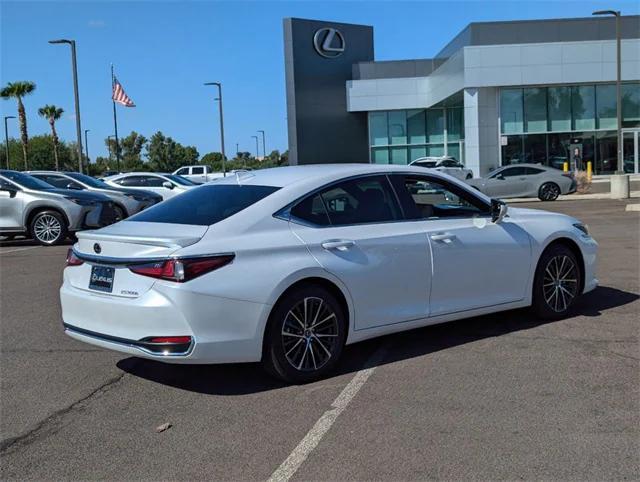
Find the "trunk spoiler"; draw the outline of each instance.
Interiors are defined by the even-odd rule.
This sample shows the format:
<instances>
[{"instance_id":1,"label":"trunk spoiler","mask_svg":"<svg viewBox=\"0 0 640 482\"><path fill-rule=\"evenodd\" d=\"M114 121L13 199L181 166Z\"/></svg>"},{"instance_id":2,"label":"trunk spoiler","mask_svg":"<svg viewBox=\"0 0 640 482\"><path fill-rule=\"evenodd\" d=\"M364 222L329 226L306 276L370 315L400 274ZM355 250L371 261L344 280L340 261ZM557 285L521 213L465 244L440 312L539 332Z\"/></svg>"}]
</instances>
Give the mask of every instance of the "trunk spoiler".
<instances>
[{"instance_id":1,"label":"trunk spoiler","mask_svg":"<svg viewBox=\"0 0 640 482\"><path fill-rule=\"evenodd\" d=\"M134 244L172 248L183 248L197 243L203 236L161 236L155 237L130 235L124 234L113 234L99 233L96 231L83 231L76 233L77 239L88 239L98 241L103 241L122 242Z\"/></svg>"}]
</instances>

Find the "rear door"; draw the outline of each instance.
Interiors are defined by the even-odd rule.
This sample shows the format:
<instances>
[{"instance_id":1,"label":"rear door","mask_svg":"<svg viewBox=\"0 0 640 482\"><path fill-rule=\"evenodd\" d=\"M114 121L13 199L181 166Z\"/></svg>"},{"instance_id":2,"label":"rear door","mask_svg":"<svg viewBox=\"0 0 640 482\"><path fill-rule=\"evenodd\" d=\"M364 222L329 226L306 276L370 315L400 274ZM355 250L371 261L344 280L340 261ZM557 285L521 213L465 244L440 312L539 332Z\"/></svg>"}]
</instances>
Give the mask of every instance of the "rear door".
<instances>
[{"instance_id":1,"label":"rear door","mask_svg":"<svg viewBox=\"0 0 640 482\"><path fill-rule=\"evenodd\" d=\"M452 183L435 177L415 175L393 175L393 182L407 217L412 218L421 228L430 245L433 267L429 308L431 316L436 316L503 304L523 299L529 278L531 253L529 236L522 228L506 219L498 224L491 222L489 208L484 201Z\"/></svg>"},{"instance_id":2,"label":"rear door","mask_svg":"<svg viewBox=\"0 0 640 482\"><path fill-rule=\"evenodd\" d=\"M354 304L356 330L428 317L428 295L430 287L430 256L424 232L414 223L404 221L400 207L386 176L376 175L354 178L340 182L306 198L291 209L290 225L293 232L307 244L311 253L322 267L342 281L348 289Z\"/></svg>"}]
</instances>

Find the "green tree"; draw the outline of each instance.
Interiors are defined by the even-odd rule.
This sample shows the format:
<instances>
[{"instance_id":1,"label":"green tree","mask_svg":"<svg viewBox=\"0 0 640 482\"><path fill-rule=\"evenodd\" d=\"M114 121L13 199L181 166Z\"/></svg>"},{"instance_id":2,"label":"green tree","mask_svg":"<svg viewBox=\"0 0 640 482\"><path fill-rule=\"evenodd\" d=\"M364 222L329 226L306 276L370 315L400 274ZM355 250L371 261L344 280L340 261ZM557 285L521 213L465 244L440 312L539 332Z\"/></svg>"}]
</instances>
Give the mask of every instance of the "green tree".
<instances>
[{"instance_id":1,"label":"green tree","mask_svg":"<svg viewBox=\"0 0 640 482\"><path fill-rule=\"evenodd\" d=\"M59 108L54 105L46 105L38 109L38 114L42 117L47 119L49 123L52 132L53 146L54 150L55 166L56 171L59 171L59 158L58 154L59 140L56 130L55 126L55 122L60 119L64 111L62 108Z\"/></svg>"},{"instance_id":2,"label":"green tree","mask_svg":"<svg viewBox=\"0 0 640 482\"><path fill-rule=\"evenodd\" d=\"M139 170L143 168L144 164L142 157L142 151L148 140L142 135L134 131L133 131L127 136L120 140L121 146L120 150L123 163L123 169L128 171Z\"/></svg>"},{"instance_id":3,"label":"green tree","mask_svg":"<svg viewBox=\"0 0 640 482\"><path fill-rule=\"evenodd\" d=\"M200 159L199 163L204 165L208 165L212 171L217 172L222 172L222 154L219 152L211 152L206 154Z\"/></svg>"},{"instance_id":4,"label":"green tree","mask_svg":"<svg viewBox=\"0 0 640 482\"><path fill-rule=\"evenodd\" d=\"M35 83L27 81L20 81L16 82L9 82L0 92L0 97L7 99L14 98L17 100L18 108L18 114L21 137L23 158L24 162L24 169L28 171L28 136L26 115L22 99L23 97L32 93L36 87Z\"/></svg>"},{"instance_id":5,"label":"green tree","mask_svg":"<svg viewBox=\"0 0 640 482\"><path fill-rule=\"evenodd\" d=\"M198 163L199 154L195 147L191 146L183 146L175 141L171 137L167 137L159 131L152 135L146 146L146 153L149 167L153 170L161 172L173 172L181 166Z\"/></svg>"}]
</instances>

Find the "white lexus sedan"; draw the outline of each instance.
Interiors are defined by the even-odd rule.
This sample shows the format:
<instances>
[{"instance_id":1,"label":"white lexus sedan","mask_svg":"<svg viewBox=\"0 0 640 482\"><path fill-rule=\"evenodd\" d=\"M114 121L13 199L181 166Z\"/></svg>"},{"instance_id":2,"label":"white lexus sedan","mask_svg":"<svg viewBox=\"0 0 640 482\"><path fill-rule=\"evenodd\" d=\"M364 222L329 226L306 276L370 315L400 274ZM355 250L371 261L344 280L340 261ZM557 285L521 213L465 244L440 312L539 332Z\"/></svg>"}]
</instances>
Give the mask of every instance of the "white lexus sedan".
<instances>
[{"instance_id":1,"label":"white lexus sedan","mask_svg":"<svg viewBox=\"0 0 640 482\"><path fill-rule=\"evenodd\" d=\"M584 224L569 216L531 209L509 208L446 174L410 166L378 165L320 165L277 168L238 174L198 187L109 227L78 233L79 240L69 252L60 295L65 332L74 338L123 353L173 363L261 362L270 372L290 382L301 383L322 377L335 367L345 344L427 325L528 306L543 319L555 319L567 316L578 297L598 286L594 275L597 245Z\"/></svg>"},{"instance_id":2,"label":"white lexus sedan","mask_svg":"<svg viewBox=\"0 0 640 482\"><path fill-rule=\"evenodd\" d=\"M183 193L198 185L187 179L181 176L170 174L150 172L131 172L129 173L118 174L104 178L104 182L115 187L154 192L162 196L163 201Z\"/></svg>"}]
</instances>

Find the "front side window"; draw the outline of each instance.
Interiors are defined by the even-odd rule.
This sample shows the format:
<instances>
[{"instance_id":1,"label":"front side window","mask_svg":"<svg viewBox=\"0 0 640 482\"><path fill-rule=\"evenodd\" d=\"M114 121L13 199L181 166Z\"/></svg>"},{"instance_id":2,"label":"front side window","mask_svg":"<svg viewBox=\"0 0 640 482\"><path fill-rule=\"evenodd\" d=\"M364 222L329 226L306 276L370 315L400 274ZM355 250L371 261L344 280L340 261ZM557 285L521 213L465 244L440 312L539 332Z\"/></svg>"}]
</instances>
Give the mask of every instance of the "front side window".
<instances>
[{"instance_id":1,"label":"front side window","mask_svg":"<svg viewBox=\"0 0 640 482\"><path fill-rule=\"evenodd\" d=\"M266 197L280 188L269 186L208 184L203 186L190 190L143 211L127 219L126 221L194 225L211 225L230 217Z\"/></svg>"},{"instance_id":2,"label":"front side window","mask_svg":"<svg viewBox=\"0 0 640 482\"><path fill-rule=\"evenodd\" d=\"M142 187L146 185L144 176L129 176L113 181L117 184L128 187Z\"/></svg>"},{"instance_id":3,"label":"front side window","mask_svg":"<svg viewBox=\"0 0 640 482\"><path fill-rule=\"evenodd\" d=\"M166 181L162 178L154 176L147 176L145 177L144 178L144 183L143 185L150 187L163 187L163 183L169 181Z\"/></svg>"},{"instance_id":4,"label":"front side window","mask_svg":"<svg viewBox=\"0 0 640 482\"><path fill-rule=\"evenodd\" d=\"M485 203L464 190L448 183L433 178L418 176L409 176L393 175L394 186L402 202L406 218L411 220L434 219L457 217L470 217L487 214L489 209Z\"/></svg>"},{"instance_id":5,"label":"front side window","mask_svg":"<svg viewBox=\"0 0 640 482\"><path fill-rule=\"evenodd\" d=\"M502 170L499 174L506 178L509 177L514 177L526 175L526 168L524 167L519 166L517 167L512 167Z\"/></svg>"},{"instance_id":6,"label":"front side window","mask_svg":"<svg viewBox=\"0 0 640 482\"><path fill-rule=\"evenodd\" d=\"M0 172L0 173L7 178L22 187L27 189L40 190L50 190L55 187L33 176L16 171L4 170Z\"/></svg>"},{"instance_id":7,"label":"front side window","mask_svg":"<svg viewBox=\"0 0 640 482\"><path fill-rule=\"evenodd\" d=\"M189 174L189 168L187 167L185 167L180 169L175 173L178 175L184 176Z\"/></svg>"}]
</instances>

